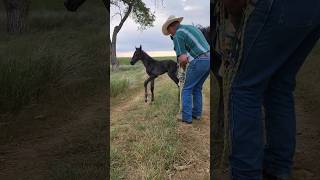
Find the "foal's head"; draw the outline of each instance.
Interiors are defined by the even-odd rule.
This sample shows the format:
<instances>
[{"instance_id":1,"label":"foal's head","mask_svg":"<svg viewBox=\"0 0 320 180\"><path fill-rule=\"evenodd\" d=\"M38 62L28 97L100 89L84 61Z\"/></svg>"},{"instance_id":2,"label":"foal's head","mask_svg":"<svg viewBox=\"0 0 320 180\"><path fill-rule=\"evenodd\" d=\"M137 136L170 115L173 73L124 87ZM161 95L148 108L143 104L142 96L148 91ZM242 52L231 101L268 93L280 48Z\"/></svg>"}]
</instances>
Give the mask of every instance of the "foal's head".
<instances>
[{"instance_id":1,"label":"foal's head","mask_svg":"<svg viewBox=\"0 0 320 180\"><path fill-rule=\"evenodd\" d=\"M142 49L142 48L141 44L139 48L136 48L135 52L134 52L133 56L130 61L130 64L133 65L138 61L144 58L144 53Z\"/></svg>"}]
</instances>

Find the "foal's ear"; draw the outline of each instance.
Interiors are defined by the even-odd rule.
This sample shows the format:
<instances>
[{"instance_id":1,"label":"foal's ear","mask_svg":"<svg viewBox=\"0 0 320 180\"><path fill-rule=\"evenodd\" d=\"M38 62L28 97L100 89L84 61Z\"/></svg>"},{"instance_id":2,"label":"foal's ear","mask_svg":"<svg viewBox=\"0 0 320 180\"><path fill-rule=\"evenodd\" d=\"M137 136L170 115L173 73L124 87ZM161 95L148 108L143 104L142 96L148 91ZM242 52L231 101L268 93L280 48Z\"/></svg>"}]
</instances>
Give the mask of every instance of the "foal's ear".
<instances>
[{"instance_id":1,"label":"foal's ear","mask_svg":"<svg viewBox=\"0 0 320 180\"><path fill-rule=\"evenodd\" d=\"M140 50L142 50L142 45L140 45Z\"/></svg>"}]
</instances>

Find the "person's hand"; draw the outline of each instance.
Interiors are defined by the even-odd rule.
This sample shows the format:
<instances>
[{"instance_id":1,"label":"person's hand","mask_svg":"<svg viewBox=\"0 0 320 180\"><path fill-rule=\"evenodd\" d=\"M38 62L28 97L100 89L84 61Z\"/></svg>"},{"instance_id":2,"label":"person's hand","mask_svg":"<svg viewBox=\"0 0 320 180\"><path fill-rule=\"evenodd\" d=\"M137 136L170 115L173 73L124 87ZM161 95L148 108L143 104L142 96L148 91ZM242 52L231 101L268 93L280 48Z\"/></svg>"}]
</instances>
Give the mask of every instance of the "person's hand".
<instances>
[{"instance_id":1,"label":"person's hand","mask_svg":"<svg viewBox=\"0 0 320 180\"><path fill-rule=\"evenodd\" d=\"M188 56L185 54L181 54L178 58L180 66L185 70L186 66L188 62Z\"/></svg>"},{"instance_id":2,"label":"person's hand","mask_svg":"<svg viewBox=\"0 0 320 180\"><path fill-rule=\"evenodd\" d=\"M180 61L180 65L185 71L186 66L188 62L188 60L184 61Z\"/></svg>"},{"instance_id":3,"label":"person's hand","mask_svg":"<svg viewBox=\"0 0 320 180\"><path fill-rule=\"evenodd\" d=\"M184 71L186 70L186 64L180 64L180 68L181 66Z\"/></svg>"}]
</instances>

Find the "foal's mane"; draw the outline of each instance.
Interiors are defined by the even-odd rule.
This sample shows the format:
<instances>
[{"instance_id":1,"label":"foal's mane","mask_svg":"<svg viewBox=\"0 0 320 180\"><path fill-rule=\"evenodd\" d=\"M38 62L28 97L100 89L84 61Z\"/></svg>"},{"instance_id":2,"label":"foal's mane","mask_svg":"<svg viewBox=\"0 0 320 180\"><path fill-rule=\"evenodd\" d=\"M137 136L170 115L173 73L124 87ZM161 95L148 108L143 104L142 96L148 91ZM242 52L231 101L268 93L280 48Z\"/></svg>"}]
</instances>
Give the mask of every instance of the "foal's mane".
<instances>
[{"instance_id":1,"label":"foal's mane","mask_svg":"<svg viewBox=\"0 0 320 180\"><path fill-rule=\"evenodd\" d=\"M150 61L157 61L154 59L143 50L141 48L141 51L143 55L144 58L145 56L145 60Z\"/></svg>"}]
</instances>

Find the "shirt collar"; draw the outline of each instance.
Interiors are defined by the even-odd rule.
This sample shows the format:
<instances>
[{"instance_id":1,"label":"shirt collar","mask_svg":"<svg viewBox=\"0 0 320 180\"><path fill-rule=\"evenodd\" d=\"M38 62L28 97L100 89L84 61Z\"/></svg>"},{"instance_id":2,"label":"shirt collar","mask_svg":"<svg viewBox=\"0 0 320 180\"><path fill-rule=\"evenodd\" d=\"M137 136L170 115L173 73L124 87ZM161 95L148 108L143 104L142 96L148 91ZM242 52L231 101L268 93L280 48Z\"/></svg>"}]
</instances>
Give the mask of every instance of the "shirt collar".
<instances>
[{"instance_id":1,"label":"shirt collar","mask_svg":"<svg viewBox=\"0 0 320 180\"><path fill-rule=\"evenodd\" d=\"M182 24L180 24L177 26L177 30L182 27Z\"/></svg>"},{"instance_id":2,"label":"shirt collar","mask_svg":"<svg viewBox=\"0 0 320 180\"><path fill-rule=\"evenodd\" d=\"M179 24L177 27L175 35L172 37L175 38L176 34L178 30L178 29L182 27L182 24Z\"/></svg>"}]
</instances>

